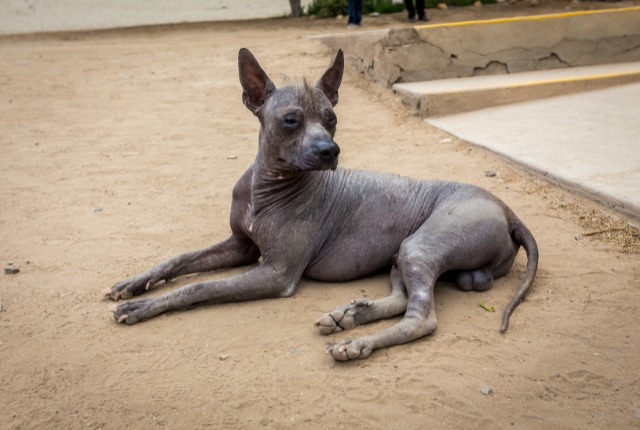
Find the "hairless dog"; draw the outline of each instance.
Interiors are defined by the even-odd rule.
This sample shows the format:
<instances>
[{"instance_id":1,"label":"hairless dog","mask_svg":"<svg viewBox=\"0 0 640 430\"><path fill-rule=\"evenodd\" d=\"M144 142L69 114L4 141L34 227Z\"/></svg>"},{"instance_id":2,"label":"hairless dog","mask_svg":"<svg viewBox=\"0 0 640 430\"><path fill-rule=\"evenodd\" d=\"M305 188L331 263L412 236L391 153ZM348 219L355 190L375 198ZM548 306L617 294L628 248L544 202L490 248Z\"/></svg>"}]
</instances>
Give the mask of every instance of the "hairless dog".
<instances>
[{"instance_id":1,"label":"hairless dog","mask_svg":"<svg viewBox=\"0 0 640 430\"><path fill-rule=\"evenodd\" d=\"M482 291L490 289L495 278L506 275L522 245L528 257L524 280L505 310L500 331L507 330L510 316L530 288L537 270L538 249L531 232L506 205L483 189L462 183L417 180L394 175L337 168L340 147L334 142L337 120L333 108L337 103L344 66L343 54L341 50L314 87L305 82L277 89L249 50L241 49L239 53L239 72L244 104L260 121L258 153L254 162L237 182L233 190L230 221L232 234L228 239L205 249L180 255L162 263L145 273L116 284L106 294L111 300L128 299L144 292L156 284L183 275L261 262L251 270L225 279L188 285L159 297L126 302L114 308L115 320L132 325L168 311L183 309L194 305L291 296L302 278L333 282L353 280L390 268L391 295L375 301L359 300L338 308L321 317L316 324L322 334L336 333L376 320L404 314L399 322L375 334L328 345L326 351L339 361L367 358L374 350L412 341L432 333L437 325L434 304L434 285L441 275L451 275L460 289Z\"/></svg>"}]
</instances>

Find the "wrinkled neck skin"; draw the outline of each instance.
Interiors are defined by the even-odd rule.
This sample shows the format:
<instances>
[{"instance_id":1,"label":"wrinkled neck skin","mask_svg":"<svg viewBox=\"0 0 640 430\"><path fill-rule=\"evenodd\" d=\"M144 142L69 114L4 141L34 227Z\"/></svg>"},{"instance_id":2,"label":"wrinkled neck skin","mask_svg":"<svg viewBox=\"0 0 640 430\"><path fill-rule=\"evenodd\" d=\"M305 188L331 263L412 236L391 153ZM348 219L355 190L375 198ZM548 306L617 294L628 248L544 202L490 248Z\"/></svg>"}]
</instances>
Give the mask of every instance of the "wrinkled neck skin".
<instances>
[{"instance_id":1,"label":"wrinkled neck skin","mask_svg":"<svg viewBox=\"0 0 640 430\"><path fill-rule=\"evenodd\" d=\"M277 155L268 152L269 148L263 142L263 130L261 126L259 136L259 149L254 163L251 187L251 196L252 212L254 216L259 216L265 209L286 206L294 206L299 204L298 196L309 202L309 193L313 193L315 201L322 197L322 191L328 187L322 187L322 182L327 180L326 175L332 175L332 171L305 171L292 167L284 160L280 159Z\"/></svg>"}]
</instances>

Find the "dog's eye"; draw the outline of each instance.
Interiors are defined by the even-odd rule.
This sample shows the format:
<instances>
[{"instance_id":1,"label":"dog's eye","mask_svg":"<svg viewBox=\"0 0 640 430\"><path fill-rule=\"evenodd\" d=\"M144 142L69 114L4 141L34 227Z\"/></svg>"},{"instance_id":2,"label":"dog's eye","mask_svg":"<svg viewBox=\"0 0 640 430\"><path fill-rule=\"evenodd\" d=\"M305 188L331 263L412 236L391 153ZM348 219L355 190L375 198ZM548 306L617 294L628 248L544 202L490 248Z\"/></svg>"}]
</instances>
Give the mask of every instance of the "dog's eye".
<instances>
[{"instance_id":1,"label":"dog's eye","mask_svg":"<svg viewBox=\"0 0 640 430\"><path fill-rule=\"evenodd\" d=\"M328 111L325 116L327 124L332 127L336 125L337 123L337 118L335 114L331 111Z\"/></svg>"},{"instance_id":2,"label":"dog's eye","mask_svg":"<svg viewBox=\"0 0 640 430\"><path fill-rule=\"evenodd\" d=\"M290 114L285 116L283 120L283 124L285 128L293 130L299 127L300 122L297 115L293 114Z\"/></svg>"}]
</instances>

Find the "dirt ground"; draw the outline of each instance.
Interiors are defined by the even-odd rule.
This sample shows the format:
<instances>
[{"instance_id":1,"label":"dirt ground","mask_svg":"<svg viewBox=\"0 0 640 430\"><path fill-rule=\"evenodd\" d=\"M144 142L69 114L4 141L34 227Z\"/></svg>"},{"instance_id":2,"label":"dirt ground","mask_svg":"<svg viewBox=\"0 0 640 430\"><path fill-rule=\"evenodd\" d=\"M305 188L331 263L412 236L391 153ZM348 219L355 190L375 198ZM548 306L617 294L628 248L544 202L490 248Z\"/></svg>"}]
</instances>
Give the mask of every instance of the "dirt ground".
<instances>
[{"instance_id":1,"label":"dirt ground","mask_svg":"<svg viewBox=\"0 0 640 430\"><path fill-rule=\"evenodd\" d=\"M375 331L395 323L384 321L328 338L320 335L312 324L321 314L353 299L382 297L389 290L387 274L341 285L304 281L293 298L204 307L171 313L132 327L116 324L101 293L117 280L134 275L175 254L204 247L227 237L231 187L256 155L257 122L241 103L236 66L237 49L248 46L278 85L285 75L318 78L334 54L307 35L345 30L345 21L303 19L209 24L84 33L0 38L0 102L0 265L21 270L15 275L0 274L0 429L301 428L569 429L640 428L640 250L636 232L608 210L562 190L485 151L450 137L413 116L393 95L349 69L341 91L338 132L342 167L394 172L415 177L465 181L487 188L508 203L530 227L540 244L540 267L532 293L517 309L505 336L498 333L502 313L524 273L525 258L522 251L510 273L486 293L464 293L444 283L436 291L439 330L425 339L374 353L368 360L338 364L322 352L326 342ZM576 8L631 5L639 2L597 3L560 2L534 10L522 3L514 9L503 6L431 12L434 22ZM156 296L190 282L229 276L241 269L180 279L149 293ZM404 25L404 14L365 19L366 28ZM497 309L492 314L479 307L481 300ZM492 389L490 396L480 393L484 386Z\"/></svg>"}]
</instances>

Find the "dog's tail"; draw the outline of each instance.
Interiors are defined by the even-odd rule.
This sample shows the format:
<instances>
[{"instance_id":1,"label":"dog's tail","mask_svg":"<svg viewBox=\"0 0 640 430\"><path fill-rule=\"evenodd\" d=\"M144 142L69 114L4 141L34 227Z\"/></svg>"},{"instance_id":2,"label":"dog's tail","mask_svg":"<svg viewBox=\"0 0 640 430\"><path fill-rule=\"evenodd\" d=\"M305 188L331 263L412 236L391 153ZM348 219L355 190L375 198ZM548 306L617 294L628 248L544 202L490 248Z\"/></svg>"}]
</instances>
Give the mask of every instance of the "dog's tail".
<instances>
[{"instance_id":1,"label":"dog's tail","mask_svg":"<svg viewBox=\"0 0 640 430\"><path fill-rule=\"evenodd\" d=\"M503 319L500 331L502 334L507 330L509 323L509 319L512 313L529 291L535 277L537 270L539 257L537 244L531 232L515 215L511 214L511 229L510 234L514 241L525 249L527 256L527 266L524 278L518 290L505 310L503 315Z\"/></svg>"}]
</instances>

